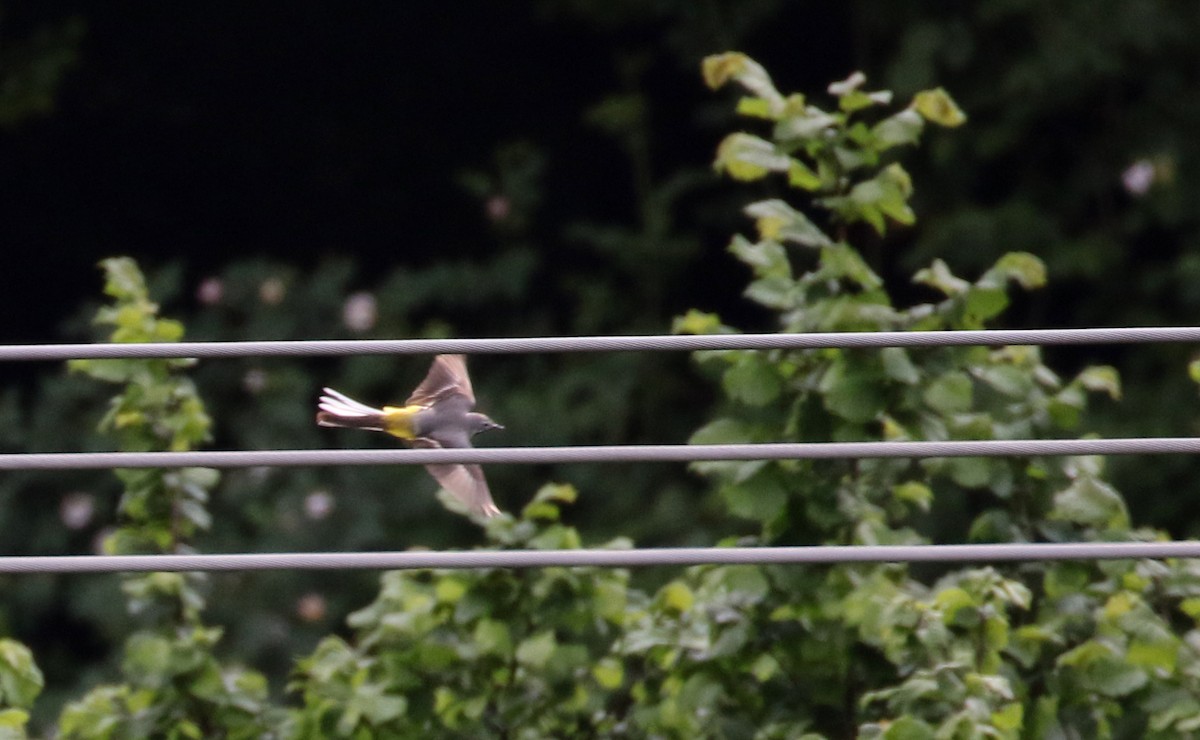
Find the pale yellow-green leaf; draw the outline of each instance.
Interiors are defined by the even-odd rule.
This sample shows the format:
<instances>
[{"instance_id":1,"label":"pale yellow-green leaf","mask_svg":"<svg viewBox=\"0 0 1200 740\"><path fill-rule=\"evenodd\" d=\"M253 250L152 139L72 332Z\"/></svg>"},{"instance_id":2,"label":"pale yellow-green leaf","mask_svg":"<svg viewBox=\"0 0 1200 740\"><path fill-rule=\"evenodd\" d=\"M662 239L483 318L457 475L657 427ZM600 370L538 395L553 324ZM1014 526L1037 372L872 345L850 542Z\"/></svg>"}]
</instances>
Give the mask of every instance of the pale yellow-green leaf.
<instances>
[{"instance_id":1,"label":"pale yellow-green leaf","mask_svg":"<svg viewBox=\"0 0 1200 740\"><path fill-rule=\"evenodd\" d=\"M1119 373L1113 366L1090 366L1082 371L1077 378L1081 385L1089 391L1105 393L1115 400L1120 400L1122 393Z\"/></svg>"},{"instance_id":2,"label":"pale yellow-green leaf","mask_svg":"<svg viewBox=\"0 0 1200 740\"><path fill-rule=\"evenodd\" d=\"M913 98L912 107L928 121L947 127L956 127L964 123L968 119L953 98L941 87L920 92Z\"/></svg>"},{"instance_id":3,"label":"pale yellow-green leaf","mask_svg":"<svg viewBox=\"0 0 1200 740\"><path fill-rule=\"evenodd\" d=\"M771 142L750 134L739 132L726 136L718 147L714 168L727 173L737 180L750 181L760 179L770 172L787 172L790 166L791 158L779 152Z\"/></svg>"},{"instance_id":4,"label":"pale yellow-green leaf","mask_svg":"<svg viewBox=\"0 0 1200 740\"><path fill-rule=\"evenodd\" d=\"M765 101L773 111L782 112L784 105L784 98L776 89L770 77L764 68L748 56L738 52L727 52L706 57L702 63L702 74L706 84L714 90L723 86L731 80L735 80L749 91Z\"/></svg>"},{"instance_id":5,"label":"pale yellow-green leaf","mask_svg":"<svg viewBox=\"0 0 1200 740\"><path fill-rule=\"evenodd\" d=\"M817 190L821 185L821 179L818 174L802 162L793 158L790 163L788 171L788 181L791 186L800 188L811 192Z\"/></svg>"},{"instance_id":6,"label":"pale yellow-green leaf","mask_svg":"<svg viewBox=\"0 0 1200 740\"><path fill-rule=\"evenodd\" d=\"M600 686L608 690L614 690L620 687L623 682L624 676L623 665L614 658L608 657L600 660L592 670L592 675Z\"/></svg>"},{"instance_id":7,"label":"pale yellow-green leaf","mask_svg":"<svg viewBox=\"0 0 1200 740\"><path fill-rule=\"evenodd\" d=\"M662 588L660 592L664 605L673 610L679 612L685 612L691 609L694 603L695 598L690 588L681 582L677 581L673 581Z\"/></svg>"}]
</instances>

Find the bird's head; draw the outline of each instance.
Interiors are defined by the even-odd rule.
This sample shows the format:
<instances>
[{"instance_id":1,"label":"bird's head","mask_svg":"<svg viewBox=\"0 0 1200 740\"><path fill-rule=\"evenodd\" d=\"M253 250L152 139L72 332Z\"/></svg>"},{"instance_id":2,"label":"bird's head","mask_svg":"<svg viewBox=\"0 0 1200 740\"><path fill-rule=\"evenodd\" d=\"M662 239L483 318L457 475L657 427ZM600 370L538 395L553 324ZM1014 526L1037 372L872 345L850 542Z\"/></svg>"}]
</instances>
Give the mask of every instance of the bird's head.
<instances>
[{"instance_id":1,"label":"bird's head","mask_svg":"<svg viewBox=\"0 0 1200 740\"><path fill-rule=\"evenodd\" d=\"M504 426L494 421L485 414L477 413L472 413L468 415L470 419L470 429L472 435L491 430L503 430Z\"/></svg>"}]
</instances>

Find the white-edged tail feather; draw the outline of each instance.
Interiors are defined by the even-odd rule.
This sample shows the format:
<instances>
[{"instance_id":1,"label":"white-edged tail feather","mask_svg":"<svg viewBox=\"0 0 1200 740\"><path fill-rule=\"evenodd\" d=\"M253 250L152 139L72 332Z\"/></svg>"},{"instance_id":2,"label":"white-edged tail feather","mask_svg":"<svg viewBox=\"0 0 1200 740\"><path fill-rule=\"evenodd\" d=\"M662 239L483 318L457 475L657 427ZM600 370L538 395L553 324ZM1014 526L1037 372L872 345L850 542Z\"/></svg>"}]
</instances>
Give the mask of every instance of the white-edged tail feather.
<instances>
[{"instance_id":1,"label":"white-edged tail feather","mask_svg":"<svg viewBox=\"0 0 1200 740\"><path fill-rule=\"evenodd\" d=\"M381 430L383 411L366 405L330 388L323 388L324 393L319 400L318 407L321 412L317 417L317 423L322 426L333 427L343 426Z\"/></svg>"},{"instance_id":2,"label":"white-edged tail feather","mask_svg":"<svg viewBox=\"0 0 1200 740\"><path fill-rule=\"evenodd\" d=\"M326 395L321 397L321 403L330 405L334 407L344 409L348 415L378 415L383 413L381 409L370 407L347 396L331 388L326 387L322 389Z\"/></svg>"}]
</instances>

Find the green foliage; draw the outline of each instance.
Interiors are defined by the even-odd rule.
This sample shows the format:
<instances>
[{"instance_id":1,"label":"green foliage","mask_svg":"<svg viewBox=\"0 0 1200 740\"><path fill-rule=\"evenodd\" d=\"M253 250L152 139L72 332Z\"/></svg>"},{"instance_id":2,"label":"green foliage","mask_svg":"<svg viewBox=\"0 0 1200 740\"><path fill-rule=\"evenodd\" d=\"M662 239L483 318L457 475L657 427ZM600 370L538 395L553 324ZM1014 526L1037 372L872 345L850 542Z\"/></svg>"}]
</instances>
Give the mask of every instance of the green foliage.
<instances>
[{"instance_id":1,"label":"green foliage","mask_svg":"<svg viewBox=\"0 0 1200 740\"><path fill-rule=\"evenodd\" d=\"M254 672L222 666L213 654L222 630L197 626L163 634L138 632L127 641L122 669L128 683L99 686L63 710L59 725L60 736L66 738L114 738L137 737L196 738L219 737L249 739L263 737L271 725L264 721L269 711L268 688L262 676Z\"/></svg>"},{"instance_id":2,"label":"green foliage","mask_svg":"<svg viewBox=\"0 0 1200 740\"><path fill-rule=\"evenodd\" d=\"M295 714L289 735L298 738L406 736L443 737L498 735L529 737L573 736L588 732L613 732L621 709L610 704L624 683L621 664L606 656L638 594L629 589L627 572L615 569L546 568L525 570L402 572L385 573L378 599L349 618L356 635L353 644L339 637L326 637L311 656L300 660L292 689L302 695L303 705ZM488 543L502 548L573 549L581 546L576 530L558 523L561 504L574 501L576 492L566 485L543 486L518 519L505 515L487 523ZM629 547L628 542L614 541L607 547Z\"/></svg>"},{"instance_id":3,"label":"green foliage","mask_svg":"<svg viewBox=\"0 0 1200 740\"><path fill-rule=\"evenodd\" d=\"M25 727L29 719L29 710L43 689L44 679L28 647L12 639L0 638L0 737L14 740L26 737Z\"/></svg>"},{"instance_id":4,"label":"green foliage","mask_svg":"<svg viewBox=\"0 0 1200 740\"><path fill-rule=\"evenodd\" d=\"M78 18L72 18L57 26L40 28L28 38L19 40L0 39L0 128L10 128L27 119L51 113L55 107L55 94L66 73L74 64L78 55L78 47L84 34L84 23ZM4 8L0 5L0 18Z\"/></svg>"},{"instance_id":5,"label":"green foliage","mask_svg":"<svg viewBox=\"0 0 1200 740\"><path fill-rule=\"evenodd\" d=\"M795 712L835 734L851 723L865 737L1159 734L1187 733L1196 720L1195 679L1183 665L1195 664L1197 653L1178 632L1176 611L1196 586L1192 563L1030 564L1010 574L994 569L953 571L928 586L899 566L838 566L799 589L790 573L764 596L776 619L799 619L804 631L770 653L785 670L802 665L822 683ZM1008 306L1008 283L1036 289L1046 281L1042 263L1030 254L1005 254L976 281L960 278L940 259L913 276L938 299L906 308L894 306L880 280L845 239L845 226L863 220L883 235L887 220L910 224L908 177L897 163L884 163L883 150L917 140L921 118L954 125L964 118L942 90L918 93L910 107L867 127L852 115L889 102L887 93L860 93L861 75L830 87L840 113L830 113L775 91L762 68L739 54L708 59L705 78L714 86L733 79L752 94L738 105L742 113L774 122L771 140L735 133L718 150L718 166L740 180L783 174L791 186L812 193L827 225L776 199L747 207L758 226L758 241L736 237L729 250L754 273L747 297L778 313L784 331L933 330L983 328ZM724 414L696 433L692 441L912 439L997 439L1059 436L1077 428L1089 391L1121 396L1113 368L1090 367L1068 382L1060 379L1031 347L969 348L700 353L700 361L721 379L729 400ZM1123 499L1104 479L1103 461L1095 458L1006 460L961 458L913 463L883 460L700 464L696 469L715 478L731 513L759 522L763 543L890 544L928 541L920 530L926 509L969 499L974 518L964 523L970 541L1004 542L1143 539L1154 533L1132 530ZM692 314L677 323L677 331L732 331L715 317ZM729 686L706 699L746 709ZM842 653L812 660L822 645L842 645ZM742 665L760 660L751 650ZM841 710L854 697L852 716Z\"/></svg>"},{"instance_id":6,"label":"green foliage","mask_svg":"<svg viewBox=\"0 0 1200 740\"><path fill-rule=\"evenodd\" d=\"M70 362L70 369L102 381L123 386L99 424L101 430L115 437L124 451L187 450L207 438L210 422L192 381L180 372L194 365L194 359L131 359L127 360L78 360ZM123 524L105 542L106 552L122 554L188 552L190 538L212 524L206 508L209 490L219 481L218 472L210 469L128 469L116 471L125 488L119 507ZM104 291L114 302L97 310L95 324L111 327L112 342L168 342L181 340L184 329L179 322L159 317L140 271L130 258L113 258L102 263L106 278ZM204 600L188 578L152 574L127 578L124 586L140 610L157 596L171 604L167 611L195 619Z\"/></svg>"},{"instance_id":7,"label":"green foliage","mask_svg":"<svg viewBox=\"0 0 1200 740\"><path fill-rule=\"evenodd\" d=\"M1195 651L1179 628L1195 635L1194 567L1188 563L1128 562L955 569L929 583L897 565L843 565L821 570L766 566L692 567L651 593L629 585L623 574L546 572L389 574L380 599L353 618L354 643L331 637L303 664L294 687L305 699L293 730L300 737L410 733L438 736L497 734L692 737L995 737L1179 733L1195 722ZM736 79L752 93L739 110L775 122L775 138L751 144L746 133L725 140L718 165L738 178L785 174L792 186L814 194L828 226L779 199L746 208L758 225L758 241L736 237L729 250L754 273L747 297L778 313L784 330L956 329L984 327L1007 307L1009 283L1036 289L1046 280L1040 261L1028 254L1006 255L974 282L957 276L938 260L914 277L938 299L906 308L894 306L881 280L848 242L827 232L861 221L877 225L872 209L902 223L906 200L888 206L852 195L863 182L905 182L897 163L867 162L871 138L850 136L853 113L887 102L884 93L857 95L858 77L833 87L840 113L826 114L775 92L761 68L741 55L721 55L704 66L709 82ZM1111 368L1088 368L1067 382L1043 364L1035 347L698 353L727 396L725 413L693 435L694 443L830 439L993 439L1060 436L1076 429L1089 393L1121 394ZM1131 530L1121 496L1106 482L1100 459L722 462L694 466L714 479L727 512L759 524L758 543L883 544L925 542L926 512L970 497L974 517L962 525L969 540L1009 542L1147 538L1154 533ZM503 519L489 526L488 539L497 546L576 547L580 537L561 525L546 488L518 522ZM793 134L819 119L799 161L813 172L841 170L821 184L795 176ZM961 119L945 92L918 95L912 109L950 123ZM715 315L692 311L676 323L680 331L730 332Z\"/></svg>"},{"instance_id":8,"label":"green foliage","mask_svg":"<svg viewBox=\"0 0 1200 740\"><path fill-rule=\"evenodd\" d=\"M1022 301L1013 319L1025 326L1152 326L1185 324L1200 309L1197 200L1200 189L1200 140L1189 134L1200 119L1184 70L1200 67L1200 47L1190 41L1200 32L1200 15L1169 2L1108 0L1084 3L981 3L948 5L935 2L895 3L867 0L854 9L856 44L868 50L879 80L904 93L935 84L945 84L972 115L970 136L941 137L907 165L919 183L923 224L896 259L910 269L940 257L973 274L1016 247L1038 253L1055 279L1034 300ZM1107 436L1189 436L1196 433L1194 390L1181 370L1192 349L1164 343L1109 348L1102 356L1119 369L1126 383L1126 403L1093 405L1089 424ZM1109 472L1140 517L1170 530L1177 537L1196 537L1200 521L1200 499L1172 495L1196 478L1194 457L1113 457ZM1098 348L1056 349L1056 360L1077 367L1096 355Z\"/></svg>"},{"instance_id":9,"label":"green foliage","mask_svg":"<svg viewBox=\"0 0 1200 740\"><path fill-rule=\"evenodd\" d=\"M240 668L222 666L213 653L223 631L201 624L203 578L200 574L153 573L124 577L122 585L130 612L152 626L127 638L121 669L127 683L100 686L64 708L58 725L61 738L106 738L137 737L200 738L204 737L253 738L264 736L269 708L266 681L260 674ZM73 361L71 369L102 381L122 385L100 425L125 450L187 450L207 438L210 422L192 382L180 373L194 363L189 360L136 359ZM105 542L105 550L116 553L156 553L191 552L190 539L212 524L206 506L210 490L220 479L215 470L192 468L179 470L141 469L117 471L125 489L119 505L122 524ZM181 323L160 318L141 273L132 259L105 259L106 292L114 301L97 312L96 323L112 327L113 342L178 341L184 333Z\"/></svg>"},{"instance_id":10,"label":"green foliage","mask_svg":"<svg viewBox=\"0 0 1200 740\"><path fill-rule=\"evenodd\" d=\"M808 102L802 94L784 95L778 92L764 68L741 53L728 53L706 58L702 67L706 83L714 90L734 81L751 93L738 102L738 113L773 123L770 139L743 132L728 135L719 146L715 167L738 180L756 181L773 172L787 175L788 184L817 196L814 203L833 212L842 224L867 223L881 236L887 232L887 219L909 226L916 220L908 202L913 190L909 175L898 162L879 168L884 153L897 146L916 144L927 120L944 126L959 126L967 119L943 89L920 91L907 108L872 122L865 117L891 102L891 91L862 91L867 78L860 72L829 86L829 93L837 98L837 110L832 113ZM758 219L758 227L764 238L825 248L833 243L802 214L779 200L751 205L750 214Z\"/></svg>"}]
</instances>

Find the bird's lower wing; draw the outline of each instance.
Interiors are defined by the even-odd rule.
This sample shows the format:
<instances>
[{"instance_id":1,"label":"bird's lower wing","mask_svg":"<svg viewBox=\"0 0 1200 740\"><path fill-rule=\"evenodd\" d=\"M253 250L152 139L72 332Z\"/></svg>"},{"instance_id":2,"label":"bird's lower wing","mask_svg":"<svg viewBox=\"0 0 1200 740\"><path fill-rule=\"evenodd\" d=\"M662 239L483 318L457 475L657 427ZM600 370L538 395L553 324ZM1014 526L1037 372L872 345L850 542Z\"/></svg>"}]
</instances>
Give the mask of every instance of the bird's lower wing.
<instances>
[{"instance_id":1,"label":"bird's lower wing","mask_svg":"<svg viewBox=\"0 0 1200 740\"><path fill-rule=\"evenodd\" d=\"M475 513L488 517L499 515L500 511L495 505L480 465L446 464L431 464L425 466L430 475L444 488ZM411 441L412 447L425 448L443 448L436 441L426 438L418 438Z\"/></svg>"}]
</instances>

